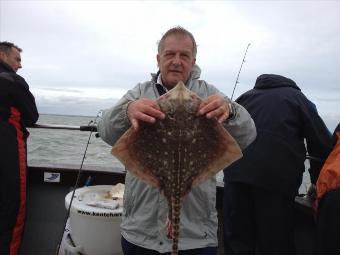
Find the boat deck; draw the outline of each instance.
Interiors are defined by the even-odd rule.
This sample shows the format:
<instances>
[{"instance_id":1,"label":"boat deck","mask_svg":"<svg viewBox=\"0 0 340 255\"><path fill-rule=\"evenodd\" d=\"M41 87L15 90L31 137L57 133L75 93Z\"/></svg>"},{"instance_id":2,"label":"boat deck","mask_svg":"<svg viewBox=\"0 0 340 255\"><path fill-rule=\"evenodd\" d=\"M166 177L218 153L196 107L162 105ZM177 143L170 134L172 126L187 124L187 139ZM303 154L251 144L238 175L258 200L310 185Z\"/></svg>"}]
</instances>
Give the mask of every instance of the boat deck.
<instances>
[{"instance_id":1,"label":"boat deck","mask_svg":"<svg viewBox=\"0 0 340 255\"><path fill-rule=\"evenodd\" d=\"M66 194L70 192L76 181L77 173L74 166L56 166L52 167L36 166L30 166L28 173L28 187L27 216L25 230L20 255L56 255L57 247L62 237L67 214L64 201ZM296 230L295 235L297 250L297 255L313 254L315 230L314 222L309 208L301 204L297 204ZM93 180L93 185L102 185L106 184L113 185L120 182L124 183L125 172L120 169L97 169L91 170L84 168L79 183L79 187L84 186L86 180L90 175ZM223 195L223 188L220 183L217 188L217 202L216 206L219 213L219 229L218 233L220 246L219 249L219 255L223 255L222 229L223 229L222 207ZM44 171L51 172L57 172L61 173L61 183L49 183L43 181Z\"/></svg>"}]
</instances>

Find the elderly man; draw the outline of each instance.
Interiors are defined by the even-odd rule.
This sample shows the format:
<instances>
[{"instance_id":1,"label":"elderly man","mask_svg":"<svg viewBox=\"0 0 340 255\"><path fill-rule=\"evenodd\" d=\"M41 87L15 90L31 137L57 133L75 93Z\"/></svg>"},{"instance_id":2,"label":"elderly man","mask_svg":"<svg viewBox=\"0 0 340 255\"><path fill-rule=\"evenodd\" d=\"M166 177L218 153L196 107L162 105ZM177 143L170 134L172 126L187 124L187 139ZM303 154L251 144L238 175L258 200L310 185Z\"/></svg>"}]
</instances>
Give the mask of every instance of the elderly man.
<instances>
[{"instance_id":1,"label":"elderly man","mask_svg":"<svg viewBox=\"0 0 340 255\"><path fill-rule=\"evenodd\" d=\"M20 55L21 49L12 43L8 42L0 42L0 139L1 143L0 150L0 174L2 182L0 186L0 254L5 255L9 254L13 255L17 255L20 247L22 231L24 227L26 196L26 142L28 135L26 127L34 124L38 119L38 112L33 95L30 93L28 85L22 77L16 74L17 70L21 67L21 59Z\"/></svg>"},{"instance_id":2,"label":"elderly man","mask_svg":"<svg viewBox=\"0 0 340 255\"><path fill-rule=\"evenodd\" d=\"M253 121L245 109L236 103L231 101L213 86L200 79L200 68L195 64L197 48L193 34L181 27L176 27L167 31L160 40L158 47L157 61L159 69L158 74L153 74L151 80L139 84L131 90L130 89L116 105L104 113L102 119L98 124L99 133L103 140L112 146L132 124L133 128L138 129L141 122L155 123L157 119L163 119L165 116L155 100L160 96L172 88L180 81L185 82L186 87L204 99L199 108L198 114L202 115L208 118L216 118L231 134L243 149L255 139L256 133ZM141 254L149 255L166 253L171 250L171 240L166 237L167 202L157 189L148 185L127 172L125 183L124 206L124 213L121 228L124 255ZM211 255L216 254L218 242L217 237L217 214L215 206L216 194L216 178L211 178L195 188L184 198L181 214L179 248L180 254Z\"/></svg>"}]
</instances>

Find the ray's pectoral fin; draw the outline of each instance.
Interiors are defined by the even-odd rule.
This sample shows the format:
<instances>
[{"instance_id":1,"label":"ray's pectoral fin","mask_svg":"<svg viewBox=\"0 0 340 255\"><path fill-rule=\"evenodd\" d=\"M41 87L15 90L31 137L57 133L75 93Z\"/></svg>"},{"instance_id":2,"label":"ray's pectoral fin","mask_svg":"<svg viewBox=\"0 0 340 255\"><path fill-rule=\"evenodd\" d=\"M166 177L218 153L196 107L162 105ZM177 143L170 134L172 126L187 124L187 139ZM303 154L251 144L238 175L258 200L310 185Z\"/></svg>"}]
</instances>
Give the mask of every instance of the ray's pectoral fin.
<instances>
[{"instance_id":1,"label":"ray's pectoral fin","mask_svg":"<svg viewBox=\"0 0 340 255\"><path fill-rule=\"evenodd\" d=\"M135 150L133 150L134 146L136 140L137 132L131 128L116 142L111 151L112 155L116 157L124 165L126 169L139 178L150 185L155 187L160 188L160 185L159 181L150 169L145 165L145 161L140 159L137 154Z\"/></svg>"},{"instance_id":2,"label":"ray's pectoral fin","mask_svg":"<svg viewBox=\"0 0 340 255\"><path fill-rule=\"evenodd\" d=\"M215 143L209 139L204 140L206 144L210 144L212 149L208 152L207 161L206 159L207 164L203 164L198 168L197 175L193 177L192 187L196 186L203 182L217 173L230 165L234 162L242 157L242 152L238 144L225 128L216 121L216 122L212 124L213 136L215 139Z\"/></svg>"}]
</instances>

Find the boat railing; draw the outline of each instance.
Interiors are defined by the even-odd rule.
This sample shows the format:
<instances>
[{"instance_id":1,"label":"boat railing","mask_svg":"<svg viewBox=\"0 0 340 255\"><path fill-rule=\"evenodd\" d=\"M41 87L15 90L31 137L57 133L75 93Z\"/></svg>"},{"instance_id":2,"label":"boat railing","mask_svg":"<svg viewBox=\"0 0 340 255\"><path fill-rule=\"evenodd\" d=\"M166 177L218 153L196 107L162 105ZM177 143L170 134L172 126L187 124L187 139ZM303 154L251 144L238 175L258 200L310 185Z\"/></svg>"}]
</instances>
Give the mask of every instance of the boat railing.
<instances>
[{"instance_id":1,"label":"boat railing","mask_svg":"<svg viewBox=\"0 0 340 255\"><path fill-rule=\"evenodd\" d=\"M97 126L95 125L83 125L79 126L67 125L49 124L35 124L29 128L34 128L51 129L56 129L71 130L88 131L97 132Z\"/></svg>"},{"instance_id":2,"label":"boat railing","mask_svg":"<svg viewBox=\"0 0 340 255\"><path fill-rule=\"evenodd\" d=\"M35 124L29 128L55 129L72 130L73 130L98 132L97 125L82 125L78 126L70 125L49 124ZM324 159L312 156L307 154L306 157L306 159L322 163L326 160ZM99 133L95 136L99 137Z\"/></svg>"},{"instance_id":3,"label":"boat railing","mask_svg":"<svg viewBox=\"0 0 340 255\"><path fill-rule=\"evenodd\" d=\"M40 124L35 124L29 128L52 129L71 130L75 130L91 132L98 132L97 125L93 124L90 124L93 122L91 122L87 125L80 125L78 126L74 125L70 125L50 124L46 124L38 123ZM322 163L325 161L324 159L312 156L307 154L306 157L308 160L317 162ZM223 181L218 181L217 184L218 187L222 187L224 186L222 182ZM99 137L99 133L96 133L95 137Z\"/></svg>"}]
</instances>

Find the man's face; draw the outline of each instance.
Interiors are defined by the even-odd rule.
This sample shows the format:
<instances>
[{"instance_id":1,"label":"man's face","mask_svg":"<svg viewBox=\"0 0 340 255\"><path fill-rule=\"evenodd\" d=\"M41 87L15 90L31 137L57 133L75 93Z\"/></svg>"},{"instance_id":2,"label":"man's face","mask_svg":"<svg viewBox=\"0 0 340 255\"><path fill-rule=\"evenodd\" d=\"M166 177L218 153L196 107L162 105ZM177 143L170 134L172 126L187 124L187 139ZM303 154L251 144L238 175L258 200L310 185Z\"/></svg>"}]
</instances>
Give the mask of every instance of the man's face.
<instances>
[{"instance_id":1,"label":"man's face","mask_svg":"<svg viewBox=\"0 0 340 255\"><path fill-rule=\"evenodd\" d=\"M173 88L179 81L186 82L189 77L196 60L193 55L193 44L191 38L187 36L172 34L165 39L162 51L157 55L157 60L158 64L161 74L163 84L169 89Z\"/></svg>"},{"instance_id":2,"label":"man's face","mask_svg":"<svg viewBox=\"0 0 340 255\"><path fill-rule=\"evenodd\" d=\"M16 73L18 69L22 67L21 64L21 59L20 52L15 48L13 46L7 54L3 52L0 53L0 59L7 64L8 64Z\"/></svg>"}]
</instances>

